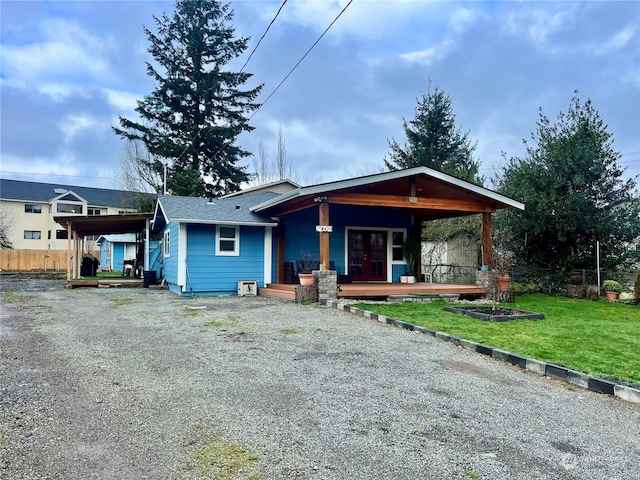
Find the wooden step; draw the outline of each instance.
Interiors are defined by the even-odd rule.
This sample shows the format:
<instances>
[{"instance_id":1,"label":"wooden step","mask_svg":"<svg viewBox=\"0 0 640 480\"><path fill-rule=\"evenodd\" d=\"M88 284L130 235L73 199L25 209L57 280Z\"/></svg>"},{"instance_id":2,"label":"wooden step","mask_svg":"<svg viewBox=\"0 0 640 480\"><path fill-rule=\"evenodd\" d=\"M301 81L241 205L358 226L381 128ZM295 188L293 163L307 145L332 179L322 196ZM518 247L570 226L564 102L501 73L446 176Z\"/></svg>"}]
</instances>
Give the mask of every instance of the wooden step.
<instances>
[{"instance_id":1,"label":"wooden step","mask_svg":"<svg viewBox=\"0 0 640 480\"><path fill-rule=\"evenodd\" d=\"M258 288L258 295L277 297L289 300L295 300L295 289L297 285L281 284L268 284L266 288Z\"/></svg>"}]
</instances>

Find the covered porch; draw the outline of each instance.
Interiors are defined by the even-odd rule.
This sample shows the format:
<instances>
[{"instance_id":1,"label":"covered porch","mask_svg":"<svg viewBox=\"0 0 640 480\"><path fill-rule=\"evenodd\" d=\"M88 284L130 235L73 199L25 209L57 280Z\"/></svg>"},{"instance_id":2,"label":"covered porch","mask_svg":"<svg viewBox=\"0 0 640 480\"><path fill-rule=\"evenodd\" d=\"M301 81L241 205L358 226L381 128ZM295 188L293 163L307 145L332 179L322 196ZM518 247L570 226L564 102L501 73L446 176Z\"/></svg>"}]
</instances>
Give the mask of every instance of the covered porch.
<instances>
[{"instance_id":1,"label":"covered porch","mask_svg":"<svg viewBox=\"0 0 640 480\"><path fill-rule=\"evenodd\" d=\"M67 233L67 286L74 288L79 287L119 286L124 287L142 287L144 282L138 278L105 279L103 280L82 278L81 271L82 256L85 249L85 239L89 236L98 236L108 234L134 233L138 239L137 243L141 247L142 253L140 260L145 270L149 268L149 237L151 214L121 214L117 215L79 216L73 215L53 217L55 221L64 227Z\"/></svg>"},{"instance_id":2,"label":"covered porch","mask_svg":"<svg viewBox=\"0 0 640 480\"><path fill-rule=\"evenodd\" d=\"M421 241L423 223L433 220L474 215L480 216L481 240L479 246L481 253L476 270L491 271L493 254L492 239L492 216L498 209L509 208L524 209L524 205L498 193L426 167L418 167L300 188L253 207L252 211L278 220L278 227L274 236L275 249L275 281L260 290L262 294L291 298L295 287L287 276L287 265L297 262L297 252L306 249L314 254L320 271L336 270L339 276L349 277L354 282L342 283L338 280L337 297L381 297L406 294L453 294L483 296L487 291L484 285L455 285L439 283L399 283L406 266L401 250L404 240ZM417 278L423 278L420 260L411 264Z\"/></svg>"},{"instance_id":3,"label":"covered porch","mask_svg":"<svg viewBox=\"0 0 640 480\"><path fill-rule=\"evenodd\" d=\"M338 284L337 298L384 298L392 296L411 295L457 295L461 297L478 298L484 297L488 287L481 285L441 284L420 282L411 284L403 283L379 283L363 282L359 283ZM295 299L296 284L281 284L268 284L266 288L258 288L258 295L271 296L291 300Z\"/></svg>"}]
</instances>

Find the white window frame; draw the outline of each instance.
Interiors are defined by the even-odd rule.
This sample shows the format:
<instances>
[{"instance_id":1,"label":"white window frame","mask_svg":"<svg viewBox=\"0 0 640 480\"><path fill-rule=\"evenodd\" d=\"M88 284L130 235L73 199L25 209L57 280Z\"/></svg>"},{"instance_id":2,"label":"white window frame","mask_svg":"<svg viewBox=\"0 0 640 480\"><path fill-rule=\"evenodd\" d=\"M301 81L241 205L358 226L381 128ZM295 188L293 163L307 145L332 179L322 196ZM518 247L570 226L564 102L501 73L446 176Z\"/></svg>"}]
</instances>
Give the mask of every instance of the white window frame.
<instances>
[{"instance_id":1,"label":"white window frame","mask_svg":"<svg viewBox=\"0 0 640 480\"><path fill-rule=\"evenodd\" d=\"M238 225L216 225L216 256L239 256L240 252L240 230ZM221 250L221 241L234 241L234 246L233 250ZM227 229L234 230L234 238L227 237L221 238L221 229Z\"/></svg>"},{"instance_id":2,"label":"white window frame","mask_svg":"<svg viewBox=\"0 0 640 480\"><path fill-rule=\"evenodd\" d=\"M39 230L24 230L23 236L25 240L41 240L42 238L42 232ZM33 235L37 233L37 237ZM27 233L29 233L29 236L27 236Z\"/></svg>"},{"instance_id":3,"label":"white window frame","mask_svg":"<svg viewBox=\"0 0 640 480\"><path fill-rule=\"evenodd\" d=\"M171 233L170 229L168 229L164 232L163 243L163 254L165 258L170 256L170 246L171 248L170 241L170 237Z\"/></svg>"}]
</instances>

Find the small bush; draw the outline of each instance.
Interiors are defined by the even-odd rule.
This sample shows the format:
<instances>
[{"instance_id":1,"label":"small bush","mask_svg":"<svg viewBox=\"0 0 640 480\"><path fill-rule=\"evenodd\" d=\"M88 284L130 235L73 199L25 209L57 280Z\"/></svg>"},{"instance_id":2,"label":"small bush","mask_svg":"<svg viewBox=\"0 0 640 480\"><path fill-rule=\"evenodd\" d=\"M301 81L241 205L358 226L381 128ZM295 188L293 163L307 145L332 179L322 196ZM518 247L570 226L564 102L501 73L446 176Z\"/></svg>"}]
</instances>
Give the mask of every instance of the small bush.
<instances>
[{"instance_id":1,"label":"small bush","mask_svg":"<svg viewBox=\"0 0 640 480\"><path fill-rule=\"evenodd\" d=\"M620 283L614 280L605 280L602 285L605 292L615 292L620 293L621 291L621 287Z\"/></svg>"}]
</instances>

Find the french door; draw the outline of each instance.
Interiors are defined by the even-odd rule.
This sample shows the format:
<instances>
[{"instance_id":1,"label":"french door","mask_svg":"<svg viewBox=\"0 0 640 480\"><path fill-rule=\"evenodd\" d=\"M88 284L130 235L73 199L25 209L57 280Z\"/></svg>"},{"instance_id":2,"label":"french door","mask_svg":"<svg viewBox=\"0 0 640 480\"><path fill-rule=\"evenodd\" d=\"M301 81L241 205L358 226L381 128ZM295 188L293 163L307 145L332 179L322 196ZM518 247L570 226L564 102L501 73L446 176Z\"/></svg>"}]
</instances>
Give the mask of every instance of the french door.
<instances>
[{"instance_id":1,"label":"french door","mask_svg":"<svg viewBox=\"0 0 640 480\"><path fill-rule=\"evenodd\" d=\"M387 232L383 231L350 230L348 234L348 256L349 274L354 281L387 281L387 276L386 268L387 262Z\"/></svg>"}]
</instances>

